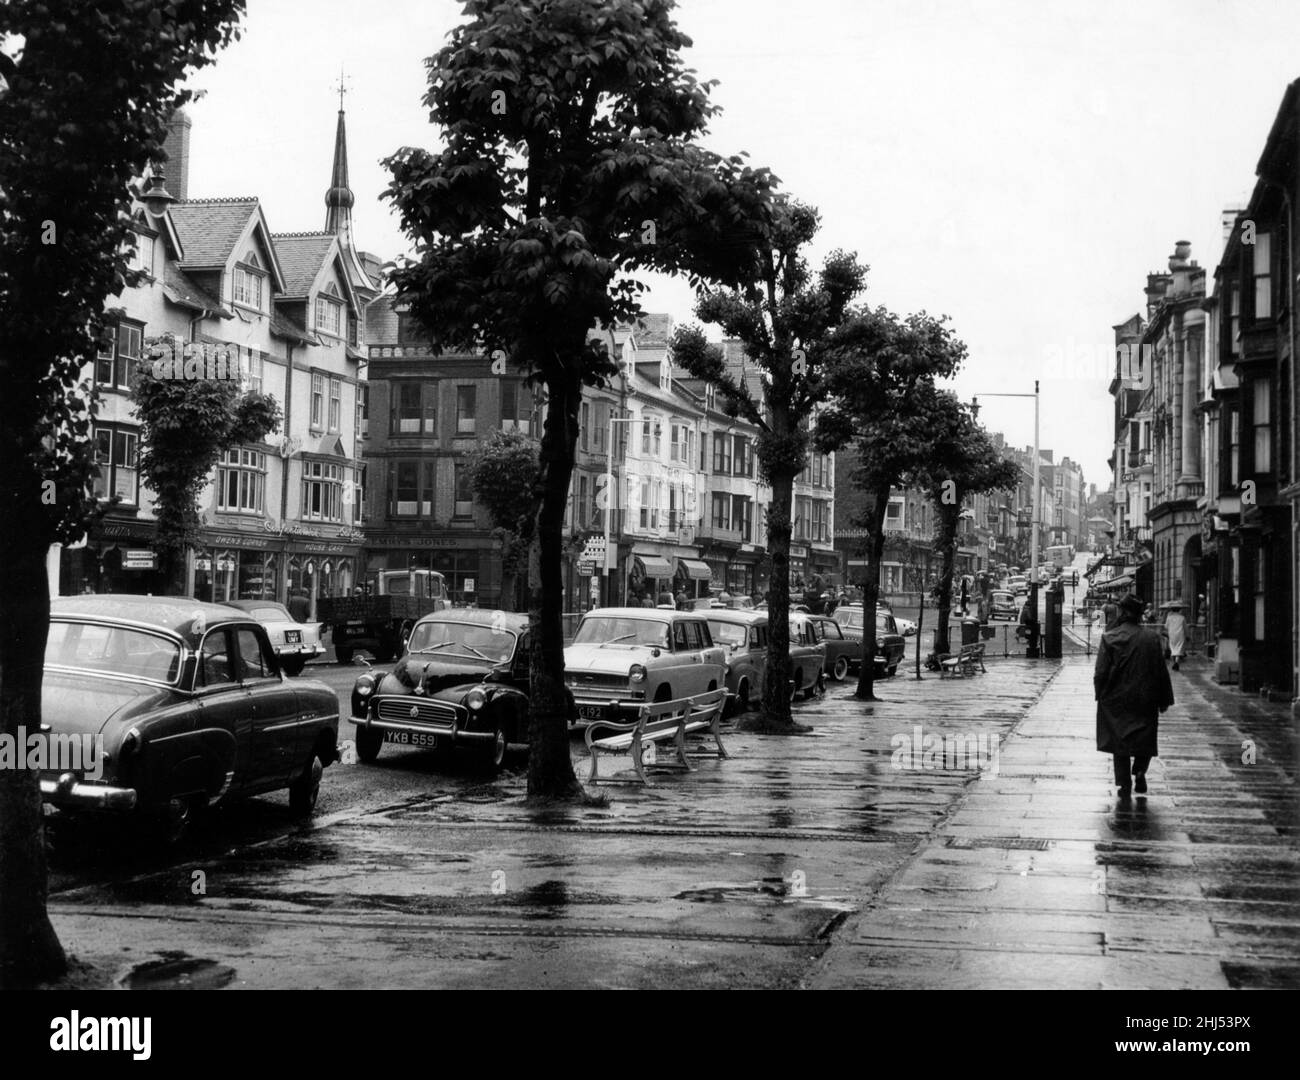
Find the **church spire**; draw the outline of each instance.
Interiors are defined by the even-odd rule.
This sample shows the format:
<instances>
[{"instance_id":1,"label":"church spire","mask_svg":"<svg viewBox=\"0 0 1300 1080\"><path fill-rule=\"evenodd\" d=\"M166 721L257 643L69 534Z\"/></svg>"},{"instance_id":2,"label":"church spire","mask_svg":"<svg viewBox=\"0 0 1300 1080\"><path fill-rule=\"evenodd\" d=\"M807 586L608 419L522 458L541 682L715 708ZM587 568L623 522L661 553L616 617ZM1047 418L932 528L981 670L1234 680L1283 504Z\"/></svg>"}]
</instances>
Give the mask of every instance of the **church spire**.
<instances>
[{"instance_id":1,"label":"church spire","mask_svg":"<svg viewBox=\"0 0 1300 1080\"><path fill-rule=\"evenodd\" d=\"M349 186L346 141L345 115L342 105L342 93L341 89L331 182L325 196L325 201L327 209L325 231L336 234L341 240L351 235L351 209L355 201L354 196Z\"/></svg>"}]
</instances>

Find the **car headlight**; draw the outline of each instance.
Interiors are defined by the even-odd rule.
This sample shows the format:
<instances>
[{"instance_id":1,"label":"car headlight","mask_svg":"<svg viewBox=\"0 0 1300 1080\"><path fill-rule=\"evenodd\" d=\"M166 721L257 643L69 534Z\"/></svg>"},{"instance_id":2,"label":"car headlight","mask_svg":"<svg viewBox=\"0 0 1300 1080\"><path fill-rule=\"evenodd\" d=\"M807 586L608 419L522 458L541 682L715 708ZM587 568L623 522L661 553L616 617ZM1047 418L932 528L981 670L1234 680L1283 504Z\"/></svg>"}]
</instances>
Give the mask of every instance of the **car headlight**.
<instances>
[{"instance_id":1,"label":"car headlight","mask_svg":"<svg viewBox=\"0 0 1300 1080\"><path fill-rule=\"evenodd\" d=\"M359 677L353 691L359 696L364 697L369 695L374 691L375 685L375 681L372 675L367 674Z\"/></svg>"},{"instance_id":2,"label":"car headlight","mask_svg":"<svg viewBox=\"0 0 1300 1080\"><path fill-rule=\"evenodd\" d=\"M486 692L480 687L474 687L467 693L465 701L468 708L475 711L480 710L486 702L487 698Z\"/></svg>"},{"instance_id":3,"label":"car headlight","mask_svg":"<svg viewBox=\"0 0 1300 1080\"><path fill-rule=\"evenodd\" d=\"M644 682L648 675L647 669L643 665L637 664L633 664L629 671L629 682L636 683Z\"/></svg>"}]
</instances>

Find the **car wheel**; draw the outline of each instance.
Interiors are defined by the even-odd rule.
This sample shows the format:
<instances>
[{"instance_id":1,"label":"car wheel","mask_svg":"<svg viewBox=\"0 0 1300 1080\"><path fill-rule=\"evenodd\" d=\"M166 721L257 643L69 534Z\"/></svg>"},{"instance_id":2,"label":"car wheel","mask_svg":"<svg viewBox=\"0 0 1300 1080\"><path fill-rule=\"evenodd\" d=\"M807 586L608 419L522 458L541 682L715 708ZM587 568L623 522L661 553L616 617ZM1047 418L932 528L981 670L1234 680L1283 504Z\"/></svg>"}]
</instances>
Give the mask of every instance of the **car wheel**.
<instances>
[{"instance_id":1,"label":"car wheel","mask_svg":"<svg viewBox=\"0 0 1300 1080\"><path fill-rule=\"evenodd\" d=\"M291 677L295 677L301 674L304 669L305 663L305 659L301 657L292 657L281 660L281 667L285 674Z\"/></svg>"},{"instance_id":2,"label":"car wheel","mask_svg":"<svg viewBox=\"0 0 1300 1080\"><path fill-rule=\"evenodd\" d=\"M805 700L811 700L822 697L825 692L825 687L824 672L818 671L810 686L805 690Z\"/></svg>"},{"instance_id":3,"label":"car wheel","mask_svg":"<svg viewBox=\"0 0 1300 1080\"><path fill-rule=\"evenodd\" d=\"M898 664L895 664L887 669L887 677L891 678L895 676L897 672Z\"/></svg>"},{"instance_id":4,"label":"car wheel","mask_svg":"<svg viewBox=\"0 0 1300 1080\"><path fill-rule=\"evenodd\" d=\"M504 767L508 754L508 732L499 724L495 729L486 757L487 763L493 772L498 772Z\"/></svg>"},{"instance_id":5,"label":"car wheel","mask_svg":"<svg viewBox=\"0 0 1300 1080\"><path fill-rule=\"evenodd\" d=\"M747 679L742 679L738 685L732 708L732 715L740 715L748 711L749 703L749 683Z\"/></svg>"},{"instance_id":6,"label":"car wheel","mask_svg":"<svg viewBox=\"0 0 1300 1080\"><path fill-rule=\"evenodd\" d=\"M335 647L336 658L339 663L345 665L352 663L354 651L351 647Z\"/></svg>"},{"instance_id":7,"label":"car wheel","mask_svg":"<svg viewBox=\"0 0 1300 1080\"><path fill-rule=\"evenodd\" d=\"M366 727L357 726L355 743L358 760L364 763L372 763L377 759L383 740L382 734L378 731L372 730Z\"/></svg>"},{"instance_id":8,"label":"car wheel","mask_svg":"<svg viewBox=\"0 0 1300 1080\"><path fill-rule=\"evenodd\" d=\"M668 701L672 700L670 687L666 684L660 686L657 691L653 700L656 703Z\"/></svg>"},{"instance_id":9,"label":"car wheel","mask_svg":"<svg viewBox=\"0 0 1300 1080\"><path fill-rule=\"evenodd\" d=\"M318 755L313 752L310 762L300 777L293 781L289 787L289 797L290 807L294 814L305 817L312 813L318 800L320 784L323 773L323 766Z\"/></svg>"},{"instance_id":10,"label":"car wheel","mask_svg":"<svg viewBox=\"0 0 1300 1080\"><path fill-rule=\"evenodd\" d=\"M841 655L835 659L832 673L833 677L836 681L843 682L847 677L849 669L849 662L847 656Z\"/></svg>"},{"instance_id":11,"label":"car wheel","mask_svg":"<svg viewBox=\"0 0 1300 1080\"><path fill-rule=\"evenodd\" d=\"M198 796L183 796L172 799L158 811L152 823L154 833L160 843L168 848L178 846L189 834L203 804L202 798Z\"/></svg>"}]
</instances>

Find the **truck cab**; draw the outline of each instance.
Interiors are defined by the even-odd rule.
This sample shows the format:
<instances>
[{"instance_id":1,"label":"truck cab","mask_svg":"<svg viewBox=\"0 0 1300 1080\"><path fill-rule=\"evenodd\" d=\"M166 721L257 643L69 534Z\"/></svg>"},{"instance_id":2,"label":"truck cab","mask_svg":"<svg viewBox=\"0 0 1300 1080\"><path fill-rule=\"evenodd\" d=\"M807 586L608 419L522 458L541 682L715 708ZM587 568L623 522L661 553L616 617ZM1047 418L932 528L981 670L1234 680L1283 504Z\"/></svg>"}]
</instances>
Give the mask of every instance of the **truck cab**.
<instances>
[{"instance_id":1,"label":"truck cab","mask_svg":"<svg viewBox=\"0 0 1300 1080\"><path fill-rule=\"evenodd\" d=\"M426 569L411 569L405 570L382 571L372 575L367 584L373 595L386 596L412 596L420 599L447 600L445 580L442 574Z\"/></svg>"}]
</instances>

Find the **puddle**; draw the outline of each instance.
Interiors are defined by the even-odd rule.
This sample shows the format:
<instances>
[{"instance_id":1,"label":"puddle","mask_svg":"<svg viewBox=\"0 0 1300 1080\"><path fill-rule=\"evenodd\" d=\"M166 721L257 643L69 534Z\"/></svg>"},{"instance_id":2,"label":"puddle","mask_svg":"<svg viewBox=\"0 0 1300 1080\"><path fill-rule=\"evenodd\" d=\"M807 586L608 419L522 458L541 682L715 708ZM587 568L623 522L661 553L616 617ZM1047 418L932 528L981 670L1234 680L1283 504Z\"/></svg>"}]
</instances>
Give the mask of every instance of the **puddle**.
<instances>
[{"instance_id":1,"label":"puddle","mask_svg":"<svg viewBox=\"0 0 1300 1080\"><path fill-rule=\"evenodd\" d=\"M675 894L674 899L710 903L766 901L799 903L839 911L852 911L856 908L844 898L825 896L817 897L808 895L804 883L785 878L766 878L746 883L725 883L704 885Z\"/></svg>"},{"instance_id":2,"label":"puddle","mask_svg":"<svg viewBox=\"0 0 1300 1080\"><path fill-rule=\"evenodd\" d=\"M184 953L169 952L161 954L163 959L150 961L136 966L118 980L119 987L134 990L211 990L224 988L235 978L236 972L233 968L215 961L190 956Z\"/></svg>"}]
</instances>

